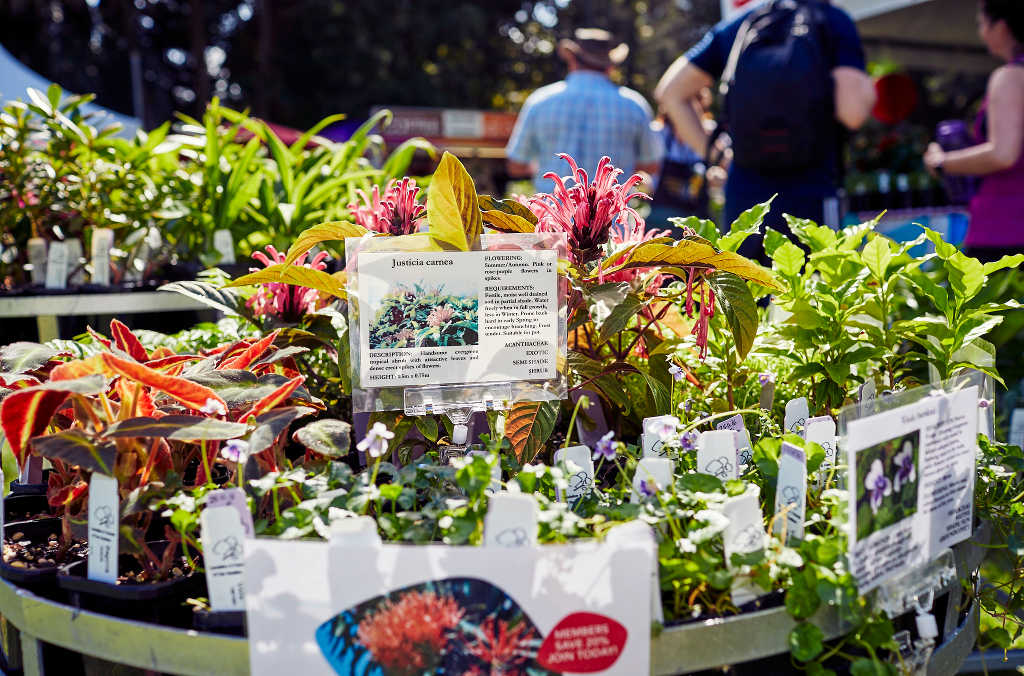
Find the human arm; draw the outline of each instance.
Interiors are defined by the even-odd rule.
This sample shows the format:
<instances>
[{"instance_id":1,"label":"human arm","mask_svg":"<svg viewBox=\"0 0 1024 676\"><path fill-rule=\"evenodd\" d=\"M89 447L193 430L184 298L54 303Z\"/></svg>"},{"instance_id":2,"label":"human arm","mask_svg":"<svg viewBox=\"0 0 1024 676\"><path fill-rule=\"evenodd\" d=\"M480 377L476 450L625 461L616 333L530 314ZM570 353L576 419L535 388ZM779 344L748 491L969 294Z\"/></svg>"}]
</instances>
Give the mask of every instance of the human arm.
<instances>
[{"instance_id":1,"label":"human arm","mask_svg":"<svg viewBox=\"0 0 1024 676\"><path fill-rule=\"evenodd\" d=\"M867 120L876 102L876 92L872 80L863 70L848 66L837 66L832 72L835 89L834 95L836 119L849 130L855 130L861 127Z\"/></svg>"},{"instance_id":2,"label":"human arm","mask_svg":"<svg viewBox=\"0 0 1024 676\"><path fill-rule=\"evenodd\" d=\"M676 60L663 75L655 89L654 96L660 108L667 116L671 122L677 139L690 147L702 157L706 155L709 136L697 111L697 98L701 90L712 85L713 81L710 75L683 56Z\"/></svg>"},{"instance_id":3,"label":"human arm","mask_svg":"<svg viewBox=\"0 0 1024 676\"><path fill-rule=\"evenodd\" d=\"M959 175L986 175L1011 168L1018 162L1024 143L1024 68L1005 66L996 70L991 77L988 86L988 108L987 112L988 138L984 143L960 150L945 152L936 142L930 145L924 156L925 167L932 173L936 173L940 167L945 173Z\"/></svg>"},{"instance_id":4,"label":"human arm","mask_svg":"<svg viewBox=\"0 0 1024 676\"><path fill-rule=\"evenodd\" d=\"M517 117L512 133L506 146L506 170L510 178L530 178L536 173L538 164L536 160L537 152L536 136L534 126L531 101L528 97Z\"/></svg>"}]
</instances>

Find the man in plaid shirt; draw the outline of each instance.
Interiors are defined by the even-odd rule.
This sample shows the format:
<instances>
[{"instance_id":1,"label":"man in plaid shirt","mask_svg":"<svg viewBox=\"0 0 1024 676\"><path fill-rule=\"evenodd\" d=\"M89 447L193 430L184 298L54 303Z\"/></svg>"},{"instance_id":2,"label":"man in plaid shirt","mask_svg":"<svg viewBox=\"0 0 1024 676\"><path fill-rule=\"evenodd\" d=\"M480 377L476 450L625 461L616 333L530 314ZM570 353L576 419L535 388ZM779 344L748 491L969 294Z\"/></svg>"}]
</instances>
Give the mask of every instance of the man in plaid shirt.
<instances>
[{"instance_id":1,"label":"man in plaid shirt","mask_svg":"<svg viewBox=\"0 0 1024 676\"><path fill-rule=\"evenodd\" d=\"M588 174L593 172L602 156L606 155L628 176L635 172L657 173L665 146L651 128L652 110L642 95L631 89L615 85L608 77L612 67L623 63L630 48L624 43L615 46L611 34L602 29L576 29L573 39L562 39L558 46L558 55L566 62L569 72L565 80L542 87L529 96L522 107L506 149L509 175L515 177L532 177L537 192L549 192L553 186L552 180L541 178L548 171L561 175L566 172L566 164L556 156L567 152Z\"/></svg>"}]
</instances>

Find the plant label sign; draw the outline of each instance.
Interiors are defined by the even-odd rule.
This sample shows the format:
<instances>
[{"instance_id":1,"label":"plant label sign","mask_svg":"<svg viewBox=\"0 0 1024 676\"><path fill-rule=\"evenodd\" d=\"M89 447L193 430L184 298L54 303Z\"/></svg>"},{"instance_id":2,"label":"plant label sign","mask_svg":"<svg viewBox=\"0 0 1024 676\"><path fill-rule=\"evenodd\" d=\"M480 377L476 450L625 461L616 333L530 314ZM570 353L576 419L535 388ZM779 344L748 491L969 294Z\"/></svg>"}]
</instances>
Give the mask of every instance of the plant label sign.
<instances>
[{"instance_id":1,"label":"plant label sign","mask_svg":"<svg viewBox=\"0 0 1024 676\"><path fill-rule=\"evenodd\" d=\"M240 488L229 488L212 491L206 495L205 508L229 507L235 510L245 532L245 536L251 538L255 536L253 520L244 491Z\"/></svg>"},{"instance_id":2,"label":"plant label sign","mask_svg":"<svg viewBox=\"0 0 1024 676\"><path fill-rule=\"evenodd\" d=\"M807 475L806 456L803 450L783 441L779 456L775 503L775 519L773 523L773 531L789 542L803 540L806 503Z\"/></svg>"},{"instance_id":3,"label":"plant label sign","mask_svg":"<svg viewBox=\"0 0 1024 676\"><path fill-rule=\"evenodd\" d=\"M644 457L667 458L667 452L664 448L666 437L675 432L679 423L678 419L671 415L643 418L643 428L641 442Z\"/></svg>"},{"instance_id":4,"label":"plant label sign","mask_svg":"<svg viewBox=\"0 0 1024 676\"><path fill-rule=\"evenodd\" d=\"M784 426L784 432L790 432L797 433L805 423L810 414L809 412L808 401L806 397L798 397L787 402L785 407Z\"/></svg>"},{"instance_id":5,"label":"plant label sign","mask_svg":"<svg viewBox=\"0 0 1024 676\"><path fill-rule=\"evenodd\" d=\"M978 387L973 386L953 393L929 396L917 402L851 421L846 428L846 449L849 466L849 553L850 567L861 593L865 593L891 577L932 560L943 550L969 537L972 531L973 501L978 420Z\"/></svg>"},{"instance_id":6,"label":"plant label sign","mask_svg":"<svg viewBox=\"0 0 1024 676\"><path fill-rule=\"evenodd\" d=\"M735 441L737 452L737 467L749 464L752 458L752 445L749 434L745 426L742 414L738 414L721 421L716 425L716 430L733 430L735 433Z\"/></svg>"},{"instance_id":7,"label":"plant label sign","mask_svg":"<svg viewBox=\"0 0 1024 676\"><path fill-rule=\"evenodd\" d=\"M665 489L672 483L674 462L667 458L654 458L646 457L640 459L636 468L632 483L631 503L638 503L647 498L652 497L660 491Z\"/></svg>"},{"instance_id":8,"label":"plant label sign","mask_svg":"<svg viewBox=\"0 0 1024 676\"><path fill-rule=\"evenodd\" d=\"M1024 408L1016 408L1011 415L1008 443L1013 446L1024 447Z\"/></svg>"},{"instance_id":9,"label":"plant label sign","mask_svg":"<svg viewBox=\"0 0 1024 676\"><path fill-rule=\"evenodd\" d=\"M205 571L211 609L215 611L226 611L245 610L245 598L243 577L246 534L245 529L236 509L232 505L219 507L206 507L200 514Z\"/></svg>"},{"instance_id":10,"label":"plant label sign","mask_svg":"<svg viewBox=\"0 0 1024 676\"><path fill-rule=\"evenodd\" d=\"M558 259L556 250L525 250L376 252L367 250L357 254L357 296L359 305L359 367L360 387L366 388L556 379L559 348L559 308Z\"/></svg>"},{"instance_id":11,"label":"plant label sign","mask_svg":"<svg viewBox=\"0 0 1024 676\"><path fill-rule=\"evenodd\" d=\"M50 289L61 289L66 288L68 269L68 250L66 242L62 241L53 241L50 244L47 254L45 288Z\"/></svg>"},{"instance_id":12,"label":"plant label sign","mask_svg":"<svg viewBox=\"0 0 1024 676\"><path fill-rule=\"evenodd\" d=\"M759 489L752 483L743 495L730 498L722 505L722 512L730 521L723 533L724 552L727 566L732 570L733 566L731 559L733 554L748 554L765 548L766 538L759 501ZM761 593L752 581L738 577L733 581L732 594L733 603L739 606L756 599Z\"/></svg>"},{"instance_id":13,"label":"plant label sign","mask_svg":"<svg viewBox=\"0 0 1024 676\"><path fill-rule=\"evenodd\" d=\"M31 280L32 284L44 284L47 279L47 240L40 237L33 237L28 240L27 245L27 257L31 267Z\"/></svg>"},{"instance_id":14,"label":"plant label sign","mask_svg":"<svg viewBox=\"0 0 1024 676\"><path fill-rule=\"evenodd\" d=\"M537 542L538 520L538 506L532 495L512 493L499 493L488 497L488 509L484 521L484 546L511 549L536 546Z\"/></svg>"},{"instance_id":15,"label":"plant label sign","mask_svg":"<svg viewBox=\"0 0 1024 676\"><path fill-rule=\"evenodd\" d=\"M863 417L874 412L874 402L877 396L877 391L874 377L870 377L863 383L859 389L859 395L860 413Z\"/></svg>"},{"instance_id":16,"label":"plant label sign","mask_svg":"<svg viewBox=\"0 0 1024 676\"><path fill-rule=\"evenodd\" d=\"M838 445L836 441L836 422L831 416L819 416L808 419L804 426L804 437L805 441L817 443L825 451L825 457L821 467L826 468L835 465Z\"/></svg>"},{"instance_id":17,"label":"plant label sign","mask_svg":"<svg viewBox=\"0 0 1024 676\"><path fill-rule=\"evenodd\" d=\"M104 286L110 286L110 252L113 247L114 237L113 230L108 228L95 228L92 232L90 249L92 266L91 280L93 284Z\"/></svg>"},{"instance_id":18,"label":"plant label sign","mask_svg":"<svg viewBox=\"0 0 1024 676\"><path fill-rule=\"evenodd\" d=\"M590 448L583 445L577 445L571 447L558 449L554 455L555 463L563 469L568 485L563 494L563 490L556 486L557 498L561 500L565 499L571 507L593 490L595 469Z\"/></svg>"},{"instance_id":19,"label":"plant label sign","mask_svg":"<svg viewBox=\"0 0 1024 676\"><path fill-rule=\"evenodd\" d=\"M697 472L713 475L723 481L738 478L736 436L734 430L715 430L702 432L698 438L697 447Z\"/></svg>"},{"instance_id":20,"label":"plant label sign","mask_svg":"<svg viewBox=\"0 0 1024 676\"><path fill-rule=\"evenodd\" d=\"M236 263L234 242L230 230L224 229L219 229L214 232L213 243L214 250L220 255L219 263L224 264L232 264Z\"/></svg>"},{"instance_id":21,"label":"plant label sign","mask_svg":"<svg viewBox=\"0 0 1024 676\"><path fill-rule=\"evenodd\" d=\"M115 478L95 472L90 477L88 508L88 538L89 544L87 564L87 579L115 584L118 578L119 514L118 484Z\"/></svg>"}]
</instances>

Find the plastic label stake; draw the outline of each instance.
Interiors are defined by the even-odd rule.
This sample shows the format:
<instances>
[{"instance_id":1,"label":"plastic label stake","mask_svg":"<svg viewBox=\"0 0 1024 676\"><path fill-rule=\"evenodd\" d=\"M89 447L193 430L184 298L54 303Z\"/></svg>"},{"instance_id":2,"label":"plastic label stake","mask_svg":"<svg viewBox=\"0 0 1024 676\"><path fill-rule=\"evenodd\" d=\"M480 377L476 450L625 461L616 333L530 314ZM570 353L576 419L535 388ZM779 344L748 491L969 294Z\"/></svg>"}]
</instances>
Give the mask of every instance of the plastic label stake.
<instances>
[{"instance_id":1,"label":"plastic label stake","mask_svg":"<svg viewBox=\"0 0 1024 676\"><path fill-rule=\"evenodd\" d=\"M1008 443L1013 446L1024 447L1024 408L1019 408L1014 410L1011 416Z\"/></svg>"},{"instance_id":2,"label":"plastic label stake","mask_svg":"<svg viewBox=\"0 0 1024 676\"><path fill-rule=\"evenodd\" d=\"M55 241L50 244L47 255L45 286L48 289L62 289L66 288L68 265L68 252L66 243L62 241Z\"/></svg>"},{"instance_id":3,"label":"plastic label stake","mask_svg":"<svg viewBox=\"0 0 1024 676\"><path fill-rule=\"evenodd\" d=\"M330 525L329 542L331 547L340 546L344 548L369 548L382 546L382 540L377 529L377 522L370 516L356 516L335 521Z\"/></svg>"},{"instance_id":4,"label":"plastic label stake","mask_svg":"<svg viewBox=\"0 0 1024 676\"><path fill-rule=\"evenodd\" d=\"M501 476L500 457L488 451L480 450L470 450L467 455L481 457L492 463L491 470L491 481L485 492L492 495L501 491Z\"/></svg>"},{"instance_id":5,"label":"plastic label stake","mask_svg":"<svg viewBox=\"0 0 1024 676\"><path fill-rule=\"evenodd\" d=\"M631 503L639 503L644 499L653 495L657 492L666 488L672 483L673 461L667 458L656 458L646 457L639 460L632 483Z\"/></svg>"},{"instance_id":6,"label":"plastic label stake","mask_svg":"<svg viewBox=\"0 0 1024 676\"><path fill-rule=\"evenodd\" d=\"M759 408L769 411L771 410L774 402L775 384L772 380L767 380L761 385L761 389L759 397Z\"/></svg>"},{"instance_id":7,"label":"plastic label stake","mask_svg":"<svg viewBox=\"0 0 1024 676\"><path fill-rule=\"evenodd\" d=\"M31 284L43 284L47 278L46 272L47 262L47 241L39 237L29 238L27 245L27 258L32 267L31 272Z\"/></svg>"},{"instance_id":8,"label":"plastic label stake","mask_svg":"<svg viewBox=\"0 0 1024 676\"><path fill-rule=\"evenodd\" d=\"M860 414L862 417L873 414L874 404L877 394L876 385L873 377L869 377L859 388L859 400Z\"/></svg>"},{"instance_id":9,"label":"plastic label stake","mask_svg":"<svg viewBox=\"0 0 1024 676\"><path fill-rule=\"evenodd\" d=\"M84 270L82 266L83 260L83 250L81 240L77 238L70 238L66 240L67 260L67 271L70 276L68 280L72 286L81 286L85 281Z\"/></svg>"},{"instance_id":10,"label":"plastic label stake","mask_svg":"<svg viewBox=\"0 0 1024 676\"><path fill-rule=\"evenodd\" d=\"M200 515L205 569L211 609L215 611L245 610L244 577L244 565L245 529L234 506L206 507Z\"/></svg>"},{"instance_id":11,"label":"plastic label stake","mask_svg":"<svg viewBox=\"0 0 1024 676\"><path fill-rule=\"evenodd\" d=\"M836 435L836 422L829 416L821 416L808 420L804 429L804 436L806 441L816 443L825 451L825 457L819 469L819 475L823 477L828 473L829 468L837 465L838 453L838 439Z\"/></svg>"},{"instance_id":12,"label":"plastic label stake","mask_svg":"<svg viewBox=\"0 0 1024 676\"><path fill-rule=\"evenodd\" d=\"M727 565L732 570L731 558L733 554L745 554L764 549L766 539L759 502L759 489L752 483L745 494L728 499L722 506L723 513L730 521L723 534L724 552ZM751 581L737 577L734 581L732 591L732 602L738 606L753 601L761 594Z\"/></svg>"},{"instance_id":13,"label":"plastic label stake","mask_svg":"<svg viewBox=\"0 0 1024 676\"><path fill-rule=\"evenodd\" d=\"M536 502L531 495L508 493L500 493L490 497L487 513L484 522L484 546L511 548L529 547L537 545L538 510Z\"/></svg>"},{"instance_id":14,"label":"plastic label stake","mask_svg":"<svg viewBox=\"0 0 1024 676\"><path fill-rule=\"evenodd\" d=\"M644 542L649 546L656 557L657 549L657 540L650 526L640 520L634 520L612 527L606 534L605 543L614 544L636 541ZM659 565L653 565L652 569L651 584L651 620L663 624L664 616L661 600L659 569Z\"/></svg>"},{"instance_id":15,"label":"plastic label stake","mask_svg":"<svg viewBox=\"0 0 1024 676\"><path fill-rule=\"evenodd\" d=\"M228 488L213 491L207 494L205 504L207 510L220 507L230 507L236 511L246 536L250 538L255 536L253 520L249 509L244 491L240 488Z\"/></svg>"},{"instance_id":16,"label":"plastic label stake","mask_svg":"<svg viewBox=\"0 0 1024 676\"><path fill-rule=\"evenodd\" d=\"M93 473L89 483L88 518L88 535L89 545L87 565L87 579L116 584L118 576L119 518L118 484L116 479L99 473Z\"/></svg>"},{"instance_id":17,"label":"plastic label stake","mask_svg":"<svg viewBox=\"0 0 1024 676\"><path fill-rule=\"evenodd\" d=\"M697 471L715 476L723 481L738 478L736 436L734 430L715 430L700 433L697 444Z\"/></svg>"},{"instance_id":18,"label":"plastic label stake","mask_svg":"<svg viewBox=\"0 0 1024 676\"><path fill-rule=\"evenodd\" d=\"M90 251L92 263L92 283L101 286L110 286L110 251L113 246L113 230L108 228L93 228Z\"/></svg>"},{"instance_id":19,"label":"plastic label stake","mask_svg":"<svg viewBox=\"0 0 1024 676\"><path fill-rule=\"evenodd\" d=\"M232 235L230 231L226 229L219 229L214 232L213 247L221 255L219 263L226 264L233 264L236 262L235 253L235 249Z\"/></svg>"},{"instance_id":20,"label":"plastic label stake","mask_svg":"<svg viewBox=\"0 0 1024 676\"><path fill-rule=\"evenodd\" d=\"M659 432L664 429L666 425L674 425L678 423L678 419L671 415L663 415L654 417L644 418L643 423L642 442L643 457L651 457L660 458L667 457L667 452L664 448L664 440L662 436Z\"/></svg>"},{"instance_id":21,"label":"plastic label stake","mask_svg":"<svg viewBox=\"0 0 1024 676\"><path fill-rule=\"evenodd\" d=\"M735 433L735 442L737 450L737 468L744 466L750 463L752 458L752 445L749 434L745 426L742 414L737 414L720 422L716 426L716 430L733 430Z\"/></svg>"},{"instance_id":22,"label":"plastic label stake","mask_svg":"<svg viewBox=\"0 0 1024 676\"><path fill-rule=\"evenodd\" d=\"M806 397L798 397L787 402L785 407L784 432L792 432L797 433L804 424L810 415L809 412L808 402Z\"/></svg>"},{"instance_id":23,"label":"plastic label stake","mask_svg":"<svg viewBox=\"0 0 1024 676\"><path fill-rule=\"evenodd\" d=\"M562 489L556 486L557 500L566 500L572 508L581 499L590 493L593 489L595 469L590 448L583 445L577 445L571 447L558 449L554 455L555 464L563 468L568 482L568 487L563 494Z\"/></svg>"},{"instance_id":24,"label":"plastic label stake","mask_svg":"<svg viewBox=\"0 0 1024 676\"><path fill-rule=\"evenodd\" d=\"M776 517L773 523L773 531L789 542L802 540L804 532L804 519L806 504L807 473L806 456L803 450L791 444L783 442L780 451L776 489L775 508Z\"/></svg>"}]
</instances>

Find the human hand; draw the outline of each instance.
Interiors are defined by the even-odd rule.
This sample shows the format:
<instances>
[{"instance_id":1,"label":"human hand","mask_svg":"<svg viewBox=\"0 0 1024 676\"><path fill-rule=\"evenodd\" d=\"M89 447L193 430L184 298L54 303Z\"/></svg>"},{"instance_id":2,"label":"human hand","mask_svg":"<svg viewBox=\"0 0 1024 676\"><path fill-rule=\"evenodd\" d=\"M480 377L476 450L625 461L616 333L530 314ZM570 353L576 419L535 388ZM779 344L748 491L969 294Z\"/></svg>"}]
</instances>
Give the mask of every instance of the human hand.
<instances>
[{"instance_id":1,"label":"human hand","mask_svg":"<svg viewBox=\"0 0 1024 676\"><path fill-rule=\"evenodd\" d=\"M945 152L938 143L932 141L927 148L923 156L923 162L926 169L932 176L939 177L942 172L943 165L945 161Z\"/></svg>"}]
</instances>

